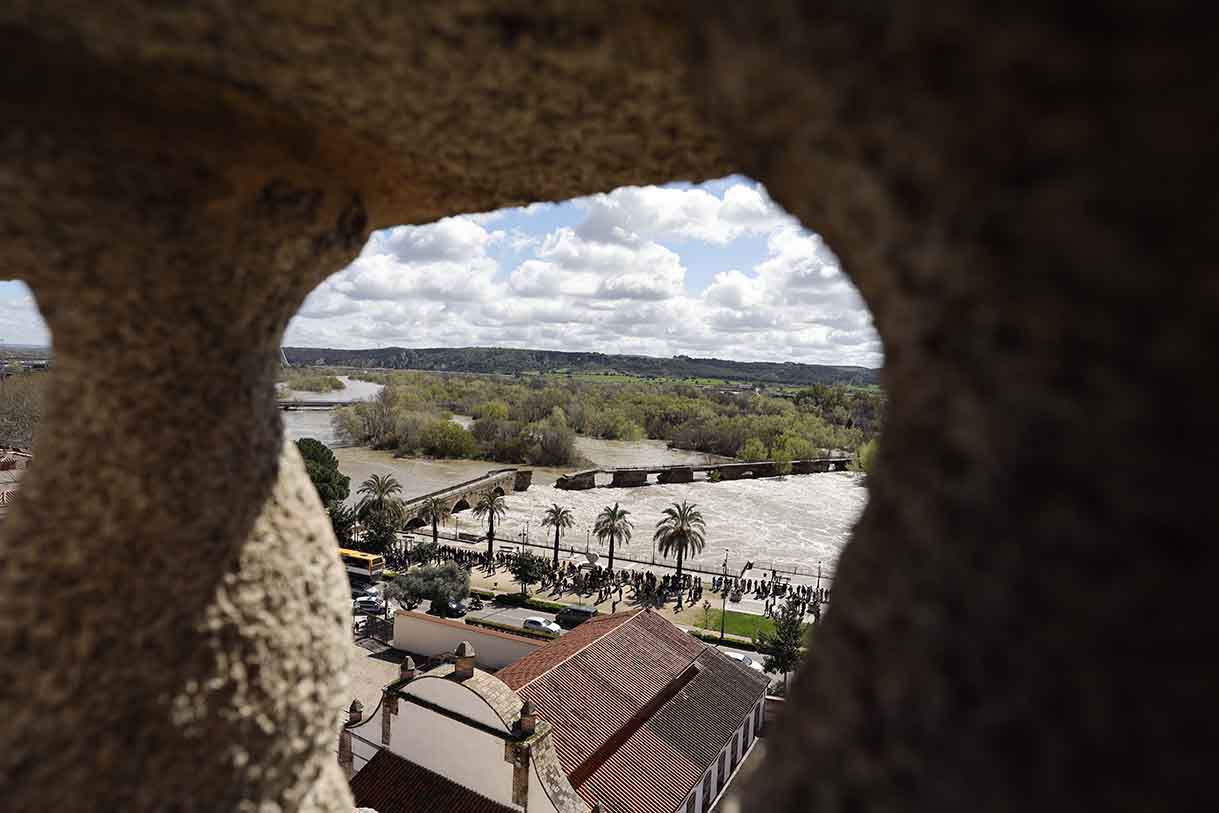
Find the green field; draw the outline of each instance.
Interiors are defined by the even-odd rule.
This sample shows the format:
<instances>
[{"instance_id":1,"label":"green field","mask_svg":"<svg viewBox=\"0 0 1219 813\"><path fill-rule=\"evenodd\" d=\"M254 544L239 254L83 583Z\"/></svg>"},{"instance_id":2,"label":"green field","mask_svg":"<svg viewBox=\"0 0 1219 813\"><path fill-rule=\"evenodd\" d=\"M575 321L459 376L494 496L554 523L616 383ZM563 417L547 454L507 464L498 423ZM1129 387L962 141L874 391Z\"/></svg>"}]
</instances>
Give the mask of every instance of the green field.
<instances>
[{"instance_id":1,"label":"green field","mask_svg":"<svg viewBox=\"0 0 1219 813\"><path fill-rule=\"evenodd\" d=\"M751 638L759 631L774 633L774 622L769 618L758 615L728 610L725 617L724 628L725 633L744 637ZM720 628L720 621L721 611L717 609L712 609L703 613L698 614L696 625L708 630L718 632Z\"/></svg>"}]
</instances>

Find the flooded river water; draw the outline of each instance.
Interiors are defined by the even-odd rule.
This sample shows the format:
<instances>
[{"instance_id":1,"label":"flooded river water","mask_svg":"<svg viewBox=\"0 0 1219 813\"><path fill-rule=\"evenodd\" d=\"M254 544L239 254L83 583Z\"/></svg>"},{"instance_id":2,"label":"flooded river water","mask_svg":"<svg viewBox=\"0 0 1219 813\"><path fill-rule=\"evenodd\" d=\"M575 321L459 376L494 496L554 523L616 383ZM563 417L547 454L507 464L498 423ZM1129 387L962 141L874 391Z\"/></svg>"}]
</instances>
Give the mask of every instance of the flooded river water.
<instances>
[{"instance_id":1,"label":"flooded river water","mask_svg":"<svg viewBox=\"0 0 1219 813\"><path fill-rule=\"evenodd\" d=\"M507 495L508 517L496 534L510 540L525 532L531 542L540 542L554 538L540 523L545 509L555 502L572 510L577 524L562 537L561 547L603 552L590 532L600 509L617 501L630 511L635 528L633 541L618 552L639 560L652 561L652 532L664 508L682 499L699 505L707 524L707 546L695 560L703 567L718 570L727 549L730 564L752 558L760 569L769 565L811 573L820 565L828 575L868 498L862 476L849 471L714 483L651 485L638 488L565 491L554 487L557 477L574 470L532 467L534 484L525 492ZM390 453L355 447L335 448L341 471L351 477L353 498L357 485L372 474L392 474L402 483L406 498L431 492L453 483L471 479L504 465L485 461L396 458ZM701 453L667 448L663 441L612 441L577 436L577 449L597 467L610 467L710 462L716 458ZM314 437L333 446L336 437L330 427L331 411L298 411L283 412L287 435L292 438ZM380 385L350 380L347 389L332 393L299 395L315 400L348 400L374 396ZM471 514L463 512L450 521L449 531L475 532L479 526Z\"/></svg>"}]
</instances>

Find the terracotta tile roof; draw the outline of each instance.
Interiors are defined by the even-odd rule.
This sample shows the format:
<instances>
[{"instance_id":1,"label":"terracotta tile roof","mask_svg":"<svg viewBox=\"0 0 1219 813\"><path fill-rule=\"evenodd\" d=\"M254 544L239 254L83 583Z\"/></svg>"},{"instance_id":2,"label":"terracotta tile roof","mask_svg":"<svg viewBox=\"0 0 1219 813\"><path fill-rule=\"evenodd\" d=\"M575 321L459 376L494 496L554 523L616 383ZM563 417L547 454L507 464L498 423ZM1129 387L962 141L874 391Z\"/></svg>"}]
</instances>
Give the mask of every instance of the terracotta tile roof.
<instances>
[{"instance_id":1,"label":"terracotta tile roof","mask_svg":"<svg viewBox=\"0 0 1219 813\"><path fill-rule=\"evenodd\" d=\"M565 641L595 622L589 622L498 673L523 697L532 701L540 717L553 725L556 750L566 772L588 803L599 802L609 810L636 813L671 813L676 810L765 691L767 678L739 665L650 610L601 619L575 641Z\"/></svg>"},{"instance_id":2,"label":"terracotta tile roof","mask_svg":"<svg viewBox=\"0 0 1219 813\"><path fill-rule=\"evenodd\" d=\"M351 787L357 807L371 808L380 813L514 813L514 809L486 798L469 789L386 750L381 750L351 779Z\"/></svg>"},{"instance_id":3,"label":"terracotta tile roof","mask_svg":"<svg viewBox=\"0 0 1219 813\"><path fill-rule=\"evenodd\" d=\"M640 612L639 610L595 617L577 626L556 640L521 658L495 673L496 677L513 689L518 690L547 671L571 657L581 649L622 624Z\"/></svg>"}]
</instances>

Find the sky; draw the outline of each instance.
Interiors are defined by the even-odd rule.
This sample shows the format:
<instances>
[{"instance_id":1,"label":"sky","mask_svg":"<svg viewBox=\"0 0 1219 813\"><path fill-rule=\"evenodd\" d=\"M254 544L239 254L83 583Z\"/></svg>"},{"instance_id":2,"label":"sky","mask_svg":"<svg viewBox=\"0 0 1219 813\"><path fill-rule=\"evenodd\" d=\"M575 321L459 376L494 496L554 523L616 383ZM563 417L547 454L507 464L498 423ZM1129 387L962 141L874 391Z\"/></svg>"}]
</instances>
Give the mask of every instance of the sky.
<instances>
[{"instance_id":1,"label":"sky","mask_svg":"<svg viewBox=\"0 0 1219 813\"><path fill-rule=\"evenodd\" d=\"M663 356L688 355L747 361L787 361L879 367L884 362L871 317L829 246L776 205L758 182L735 176L704 183L625 188L571 201L453 217L423 226L400 226L374 233L356 260L317 287L288 326L285 345L340 348L496 346ZM45 345L49 337L28 289L19 282L0 282L0 343Z\"/></svg>"}]
</instances>

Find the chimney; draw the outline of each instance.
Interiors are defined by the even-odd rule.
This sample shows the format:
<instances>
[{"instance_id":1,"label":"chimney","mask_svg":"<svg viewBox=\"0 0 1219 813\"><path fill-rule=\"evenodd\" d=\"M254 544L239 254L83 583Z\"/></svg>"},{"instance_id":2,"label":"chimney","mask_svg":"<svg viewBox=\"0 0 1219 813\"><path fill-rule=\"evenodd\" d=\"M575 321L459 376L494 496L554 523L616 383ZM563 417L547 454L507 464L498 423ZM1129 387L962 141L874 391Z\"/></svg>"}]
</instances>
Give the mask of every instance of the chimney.
<instances>
[{"instance_id":1,"label":"chimney","mask_svg":"<svg viewBox=\"0 0 1219 813\"><path fill-rule=\"evenodd\" d=\"M392 684L383 690L381 721L382 725L381 740L383 746L388 747L391 741L392 725L392 720L398 713L398 694Z\"/></svg>"},{"instance_id":2,"label":"chimney","mask_svg":"<svg viewBox=\"0 0 1219 813\"><path fill-rule=\"evenodd\" d=\"M402 663L400 669L400 682L405 683L413 680L416 675L416 666L412 657L408 655Z\"/></svg>"},{"instance_id":3,"label":"chimney","mask_svg":"<svg viewBox=\"0 0 1219 813\"><path fill-rule=\"evenodd\" d=\"M462 641L455 650L455 669L452 676L459 680L465 680L473 677L475 665L476 652L471 644L467 641Z\"/></svg>"},{"instance_id":4,"label":"chimney","mask_svg":"<svg viewBox=\"0 0 1219 813\"><path fill-rule=\"evenodd\" d=\"M521 709L519 721L519 729L521 734L527 736L534 734L536 729L537 717L531 702L527 698L523 704Z\"/></svg>"},{"instance_id":5,"label":"chimney","mask_svg":"<svg viewBox=\"0 0 1219 813\"><path fill-rule=\"evenodd\" d=\"M363 707L359 700L355 698L348 709L348 720L340 733L338 747L338 761L341 769L346 777L350 778L354 773L353 753L351 727L362 721Z\"/></svg>"}]
</instances>

